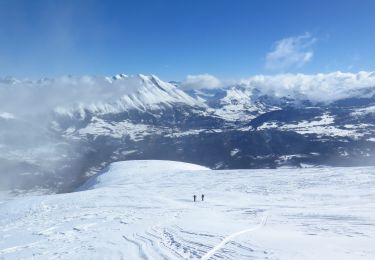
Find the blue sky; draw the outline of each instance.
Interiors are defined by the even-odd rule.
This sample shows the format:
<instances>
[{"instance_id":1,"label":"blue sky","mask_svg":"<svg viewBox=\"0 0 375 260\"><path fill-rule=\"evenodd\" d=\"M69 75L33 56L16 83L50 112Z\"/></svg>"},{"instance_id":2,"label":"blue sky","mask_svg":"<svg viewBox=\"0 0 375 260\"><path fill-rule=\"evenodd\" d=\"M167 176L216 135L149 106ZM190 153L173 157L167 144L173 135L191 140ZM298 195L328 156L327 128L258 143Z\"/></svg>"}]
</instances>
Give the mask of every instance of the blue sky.
<instances>
[{"instance_id":1,"label":"blue sky","mask_svg":"<svg viewBox=\"0 0 375 260\"><path fill-rule=\"evenodd\" d=\"M87 1L0 0L0 76L30 77L34 78L72 74L112 75L118 73L136 74L134 73L155 74L166 80L180 80L189 75L208 73L226 79L246 77L257 74L300 73L324 73L338 70L355 72L362 70L371 71L375 69L375 0L316 0L312 1L302 0L236 0L179 0Z\"/></svg>"}]
</instances>

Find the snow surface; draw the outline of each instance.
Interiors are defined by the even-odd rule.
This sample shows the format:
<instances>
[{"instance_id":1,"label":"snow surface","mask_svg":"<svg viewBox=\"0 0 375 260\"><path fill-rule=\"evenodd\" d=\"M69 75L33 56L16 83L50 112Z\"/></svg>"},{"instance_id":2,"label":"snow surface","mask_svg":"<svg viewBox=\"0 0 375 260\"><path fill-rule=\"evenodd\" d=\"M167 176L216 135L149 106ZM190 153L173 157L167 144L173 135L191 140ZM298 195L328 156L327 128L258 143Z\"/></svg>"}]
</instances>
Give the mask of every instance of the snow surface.
<instances>
[{"instance_id":1,"label":"snow surface","mask_svg":"<svg viewBox=\"0 0 375 260\"><path fill-rule=\"evenodd\" d=\"M335 121L334 117L328 114L322 114L324 115L314 118L316 119L311 121L303 120L298 122L292 123L282 123L275 121L271 121L263 123L262 125L258 127L258 130L271 129L277 129L285 131L294 131L300 134L315 134L319 136L347 137L351 137L355 139L363 136L367 134L370 136L371 132L365 130L372 126L368 124L345 125L344 128L340 128L335 125Z\"/></svg>"},{"instance_id":2,"label":"snow surface","mask_svg":"<svg viewBox=\"0 0 375 260\"><path fill-rule=\"evenodd\" d=\"M253 90L249 89L243 88L237 86L226 89L226 95L220 101L221 107L212 110L213 113L227 121L248 121L253 119L257 117L258 115L275 110L277 110L280 108L273 106L267 106L259 102L254 101L256 98L253 99Z\"/></svg>"},{"instance_id":3,"label":"snow surface","mask_svg":"<svg viewBox=\"0 0 375 260\"><path fill-rule=\"evenodd\" d=\"M356 109L353 113L352 111L351 115L356 116L360 115L358 116L369 114L374 114L375 112L375 106L369 106L369 107L358 109Z\"/></svg>"},{"instance_id":4,"label":"snow surface","mask_svg":"<svg viewBox=\"0 0 375 260\"><path fill-rule=\"evenodd\" d=\"M375 259L375 167L347 168L325 168L258 170L237 170L213 171L201 166L171 161L127 161L112 164L101 174L89 180L76 193L36 196L9 199L0 202L0 259L289 259ZM192 194L198 194L198 201L193 203ZM205 193L205 202L200 201L200 193Z\"/></svg>"},{"instance_id":5,"label":"snow surface","mask_svg":"<svg viewBox=\"0 0 375 260\"><path fill-rule=\"evenodd\" d=\"M114 138L120 138L124 136L128 136L132 140L136 141L141 140L146 136L154 134L160 132L157 128L152 125L140 124L142 123L135 124L130 122L126 120L119 122L112 123L96 117L93 117L90 123L84 128L82 128L77 131L79 136L84 137L88 135L101 136L110 136ZM69 133L70 128L65 134L74 134L75 130Z\"/></svg>"}]
</instances>

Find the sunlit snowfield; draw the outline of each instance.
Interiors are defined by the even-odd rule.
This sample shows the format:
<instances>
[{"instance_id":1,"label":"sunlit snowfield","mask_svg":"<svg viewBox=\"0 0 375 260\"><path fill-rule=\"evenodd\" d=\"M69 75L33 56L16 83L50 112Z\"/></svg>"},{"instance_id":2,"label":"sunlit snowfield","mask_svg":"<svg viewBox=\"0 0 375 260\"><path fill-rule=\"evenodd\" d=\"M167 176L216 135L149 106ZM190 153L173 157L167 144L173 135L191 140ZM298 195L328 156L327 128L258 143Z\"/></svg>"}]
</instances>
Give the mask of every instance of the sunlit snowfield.
<instances>
[{"instance_id":1,"label":"sunlit snowfield","mask_svg":"<svg viewBox=\"0 0 375 260\"><path fill-rule=\"evenodd\" d=\"M289 259L375 259L375 168L320 168L300 169L212 171L196 165L163 161L130 161L112 164L109 170L94 180L90 181L78 192L68 194L33 196L9 200L0 204L0 259L202 259ZM200 201L201 192L205 194L205 202ZM197 194L197 203L192 202L193 194Z\"/></svg>"}]
</instances>

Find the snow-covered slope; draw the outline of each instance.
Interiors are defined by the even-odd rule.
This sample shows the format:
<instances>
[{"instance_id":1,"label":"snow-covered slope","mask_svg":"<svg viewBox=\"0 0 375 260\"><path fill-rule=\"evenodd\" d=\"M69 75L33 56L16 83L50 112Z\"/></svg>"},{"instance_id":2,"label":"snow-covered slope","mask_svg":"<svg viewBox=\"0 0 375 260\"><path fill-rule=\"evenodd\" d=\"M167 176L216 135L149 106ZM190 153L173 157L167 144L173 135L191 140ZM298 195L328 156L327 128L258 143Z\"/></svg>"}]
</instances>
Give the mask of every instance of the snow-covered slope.
<instances>
[{"instance_id":1,"label":"snow-covered slope","mask_svg":"<svg viewBox=\"0 0 375 260\"><path fill-rule=\"evenodd\" d=\"M241 121L239 122L249 121L255 118L260 115L271 111L281 109L273 104L267 104L259 100L259 94L257 89L248 89L241 86L235 86L230 88L226 89L225 96L221 98L219 102L220 106L216 109L215 114L226 120L231 121Z\"/></svg>"},{"instance_id":2,"label":"snow-covered slope","mask_svg":"<svg viewBox=\"0 0 375 260\"><path fill-rule=\"evenodd\" d=\"M79 192L10 199L0 202L0 259L215 259L374 259L375 223L375 168L339 168L212 171L200 166L168 161L129 161L114 163L100 175L87 182ZM192 194L197 194L199 200L193 203ZM200 201L201 193L205 193L205 202Z\"/></svg>"},{"instance_id":3,"label":"snow-covered slope","mask_svg":"<svg viewBox=\"0 0 375 260\"><path fill-rule=\"evenodd\" d=\"M116 186L121 185L126 185L129 179L138 178L142 175L142 178L147 178L147 176L154 175L167 173L171 173L178 174L182 171L190 171L209 170L208 168L201 166L193 164L188 163L171 161L155 160L136 160L132 161L128 161L120 162L113 163L99 175L91 178L78 189L79 191L97 188L106 187Z\"/></svg>"},{"instance_id":4,"label":"snow-covered slope","mask_svg":"<svg viewBox=\"0 0 375 260\"><path fill-rule=\"evenodd\" d=\"M270 103L264 102L261 99L262 94L258 89L249 87L245 85L238 84L233 86L223 87L211 89L196 89L188 90L185 92L198 100L208 105L209 108L214 115L229 122L242 122L249 121L264 113L279 109L280 107Z\"/></svg>"},{"instance_id":5,"label":"snow-covered slope","mask_svg":"<svg viewBox=\"0 0 375 260\"><path fill-rule=\"evenodd\" d=\"M175 104L182 104L188 106L204 106L204 104L186 94L186 93L169 83L163 81L154 75L148 76L140 74L128 76L123 74L119 74L111 78L99 79L91 79L95 84L99 83L104 85L100 87L100 92L103 92L103 98L97 97L89 102L85 103L81 103L72 107L59 106L54 111L59 114L67 114L71 116L78 111L83 118L85 111L98 114L118 113L131 110L148 111L157 110L166 107L171 107ZM110 98L106 98L106 96L110 96Z\"/></svg>"}]
</instances>

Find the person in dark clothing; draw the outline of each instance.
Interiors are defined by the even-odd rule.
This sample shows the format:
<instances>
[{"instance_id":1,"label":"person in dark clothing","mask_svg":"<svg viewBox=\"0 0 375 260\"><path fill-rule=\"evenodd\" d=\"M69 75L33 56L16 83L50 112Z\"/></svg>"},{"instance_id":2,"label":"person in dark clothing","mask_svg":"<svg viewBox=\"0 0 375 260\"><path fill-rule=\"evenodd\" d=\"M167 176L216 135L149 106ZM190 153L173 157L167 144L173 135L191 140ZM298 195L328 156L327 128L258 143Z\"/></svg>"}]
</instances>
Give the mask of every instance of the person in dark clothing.
<instances>
[{"instance_id":1,"label":"person in dark clothing","mask_svg":"<svg viewBox=\"0 0 375 260\"><path fill-rule=\"evenodd\" d=\"M194 202L196 202L196 195L193 195Z\"/></svg>"},{"instance_id":2,"label":"person in dark clothing","mask_svg":"<svg viewBox=\"0 0 375 260\"><path fill-rule=\"evenodd\" d=\"M204 201L204 194L201 195L201 200Z\"/></svg>"}]
</instances>

